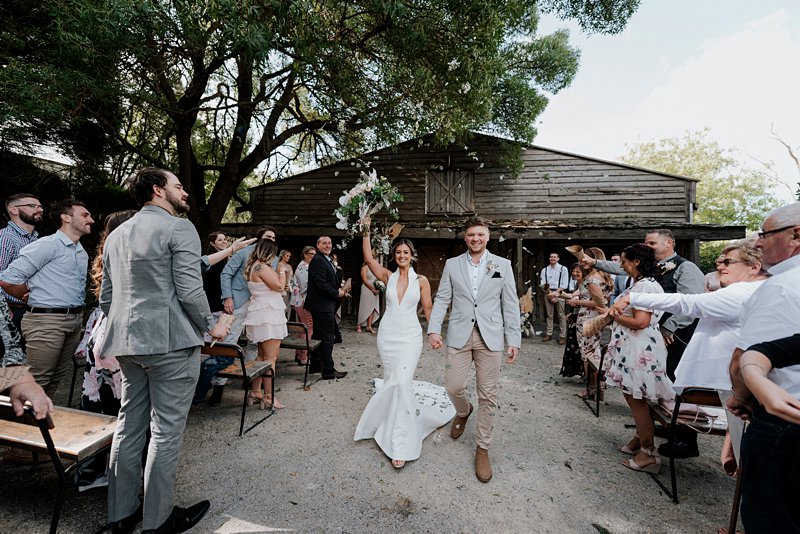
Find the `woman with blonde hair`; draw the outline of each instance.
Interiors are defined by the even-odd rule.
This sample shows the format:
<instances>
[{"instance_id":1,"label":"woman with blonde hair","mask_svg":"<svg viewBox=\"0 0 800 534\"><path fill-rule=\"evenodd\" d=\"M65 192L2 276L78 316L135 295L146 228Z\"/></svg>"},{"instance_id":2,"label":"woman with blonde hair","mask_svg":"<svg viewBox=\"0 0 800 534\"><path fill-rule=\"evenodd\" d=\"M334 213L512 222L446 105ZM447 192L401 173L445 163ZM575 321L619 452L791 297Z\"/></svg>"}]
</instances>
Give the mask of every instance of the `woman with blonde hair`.
<instances>
[{"instance_id":1,"label":"woman with blonde hair","mask_svg":"<svg viewBox=\"0 0 800 534\"><path fill-rule=\"evenodd\" d=\"M282 298L284 302L286 318L289 319L292 309L290 304L291 294L291 281L294 273L290 261L293 254L288 250L283 249L278 253L278 263L276 266L276 271L284 270L286 273L285 285L281 293Z\"/></svg>"},{"instance_id":2,"label":"woman with blonde hair","mask_svg":"<svg viewBox=\"0 0 800 534\"><path fill-rule=\"evenodd\" d=\"M357 332L361 332L362 325L366 323L366 330L370 333L375 333L373 329L373 324L380 316L380 292L375 284L378 280L365 262L362 266L360 273L362 281L361 293L359 301L357 324Z\"/></svg>"},{"instance_id":3,"label":"woman with blonde hair","mask_svg":"<svg viewBox=\"0 0 800 534\"><path fill-rule=\"evenodd\" d=\"M277 271L271 267L277 251L277 245L269 239L262 239L256 245L247 261L244 274L251 296L246 317L244 323L249 340L258 346L258 360L270 362L274 371L277 360L281 341L288 333L281 292L286 285L287 271L279 265ZM279 409L285 406L275 398L270 398L273 377L255 379L248 401L251 405L255 401L259 402L261 409L269 407Z\"/></svg>"},{"instance_id":4,"label":"woman with blonde hair","mask_svg":"<svg viewBox=\"0 0 800 534\"><path fill-rule=\"evenodd\" d=\"M613 281L608 273L597 270L582 263L584 275L575 297L566 302L578 311L576 326L577 338L581 353L585 375L590 372L588 362L589 358L599 363L601 353L601 347L600 342L601 332L591 336L584 335L583 324L598 315L598 309L608 306L613 288ZM605 260L605 254L600 248L592 247L585 250L584 253L597 260ZM590 390L588 397L592 399L595 394L603 395L598 390L597 378L596 373L589 378ZM587 397L586 391L580 391L577 396Z\"/></svg>"}]
</instances>

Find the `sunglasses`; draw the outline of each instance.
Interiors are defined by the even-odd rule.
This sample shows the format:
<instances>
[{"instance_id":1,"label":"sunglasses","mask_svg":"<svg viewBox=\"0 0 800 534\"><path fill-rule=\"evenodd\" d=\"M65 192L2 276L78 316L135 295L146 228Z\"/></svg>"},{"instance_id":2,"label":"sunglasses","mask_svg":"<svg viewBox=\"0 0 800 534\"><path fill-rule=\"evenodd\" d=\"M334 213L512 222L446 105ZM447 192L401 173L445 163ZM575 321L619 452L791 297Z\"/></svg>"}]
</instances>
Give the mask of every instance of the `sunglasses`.
<instances>
[{"instance_id":1,"label":"sunglasses","mask_svg":"<svg viewBox=\"0 0 800 534\"><path fill-rule=\"evenodd\" d=\"M744 263L742 262L743 261L726 258L726 259L716 261L716 265L723 265L726 267L730 266L731 264L735 264Z\"/></svg>"}]
</instances>

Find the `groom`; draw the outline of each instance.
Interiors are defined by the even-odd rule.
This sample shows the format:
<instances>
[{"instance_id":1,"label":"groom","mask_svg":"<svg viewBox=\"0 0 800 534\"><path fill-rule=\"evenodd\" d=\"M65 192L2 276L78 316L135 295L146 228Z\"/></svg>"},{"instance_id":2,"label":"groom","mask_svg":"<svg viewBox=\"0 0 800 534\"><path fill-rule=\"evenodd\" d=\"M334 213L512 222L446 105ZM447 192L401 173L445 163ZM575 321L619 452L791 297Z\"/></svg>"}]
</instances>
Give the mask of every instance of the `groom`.
<instances>
[{"instance_id":1,"label":"groom","mask_svg":"<svg viewBox=\"0 0 800 534\"><path fill-rule=\"evenodd\" d=\"M493 475L488 450L491 441L497 408L496 397L505 338L508 348L507 363L513 363L518 355L521 340L519 307L510 260L488 253L486 246L490 236L487 222L480 218L472 218L465 223L465 240L469 251L461 255L447 260L433 306L428 329L428 339L431 347L437 349L444 345L440 333L446 311L451 307L448 325L445 386L457 413L452 423L451 437L456 440L463 434L466 422L474 408L467 398L466 386L473 361L476 369L476 383L478 395L477 442L475 465L477 479L487 483Z\"/></svg>"}]
</instances>

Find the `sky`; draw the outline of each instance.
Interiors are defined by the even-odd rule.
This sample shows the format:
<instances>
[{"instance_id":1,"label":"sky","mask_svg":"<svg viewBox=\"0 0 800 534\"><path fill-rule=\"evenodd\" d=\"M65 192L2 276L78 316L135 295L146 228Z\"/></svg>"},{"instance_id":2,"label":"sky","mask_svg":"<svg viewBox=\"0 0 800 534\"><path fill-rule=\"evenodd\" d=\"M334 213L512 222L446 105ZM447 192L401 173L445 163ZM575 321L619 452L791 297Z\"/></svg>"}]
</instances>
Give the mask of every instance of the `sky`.
<instances>
[{"instance_id":1,"label":"sky","mask_svg":"<svg viewBox=\"0 0 800 534\"><path fill-rule=\"evenodd\" d=\"M581 50L581 64L572 85L553 96L544 113L537 120L536 145L616 161L626 152L626 146L710 128L709 137L725 148L734 149L737 159L756 169L764 162L772 162L777 177L788 185L776 187L775 193L783 200L791 202L800 174L783 146L774 138L771 129L800 153L800 2L794 0L644 0L624 31L616 35L585 35L576 25L547 16L540 24L542 34L561 28L570 29L570 43Z\"/></svg>"}]
</instances>

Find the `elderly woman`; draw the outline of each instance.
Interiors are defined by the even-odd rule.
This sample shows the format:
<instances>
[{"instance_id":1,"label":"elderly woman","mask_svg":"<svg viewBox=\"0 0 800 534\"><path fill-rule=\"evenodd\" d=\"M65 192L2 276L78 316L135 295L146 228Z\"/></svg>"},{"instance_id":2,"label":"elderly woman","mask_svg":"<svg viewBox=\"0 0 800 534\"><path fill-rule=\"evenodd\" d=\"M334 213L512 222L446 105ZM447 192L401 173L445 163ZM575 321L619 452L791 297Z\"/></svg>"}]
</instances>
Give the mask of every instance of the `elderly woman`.
<instances>
[{"instance_id":1,"label":"elderly woman","mask_svg":"<svg viewBox=\"0 0 800 534\"><path fill-rule=\"evenodd\" d=\"M693 335L676 370L674 388L677 393L690 386L717 389L723 405L731 395L731 383L728 371L731 357L740 333L739 318L742 306L767 277L762 269L761 251L755 248L753 240L742 240L725 247L719 261L720 289L713 292L697 294L651 294L629 293L619 298L612 310L612 315L627 306L642 307L700 319ZM738 460L743 427L741 420L729 414L728 424L735 455Z\"/></svg>"},{"instance_id":2,"label":"elderly woman","mask_svg":"<svg viewBox=\"0 0 800 534\"><path fill-rule=\"evenodd\" d=\"M316 253L315 247L311 246L307 246L302 249L301 260L299 263L292 279L292 288L290 300L290 304L294 310L298 320L306 325L309 331L309 335L313 335L313 320L310 312L304 309L304 303L308 289L308 271L309 263ZM307 365L307 361L308 355L306 350L296 350L295 359L299 365Z\"/></svg>"},{"instance_id":3,"label":"elderly woman","mask_svg":"<svg viewBox=\"0 0 800 534\"><path fill-rule=\"evenodd\" d=\"M621 257L621 266L634 283L617 301L623 301L615 310L611 341L608 346L610 364L606 374L606 384L621 388L625 399L632 413L637 432L634 438L625 445L618 447L619 451L636 456L623 462L624 466L632 470L658 474L661 466L661 459L654 447L654 424L649 411L648 402L674 398L672 383L666 373L667 352L659 327L661 312L639 305L633 306L624 304L626 295L633 293L640 294L664 293L655 277L660 276L660 269L656 261L653 249L641 242L624 248Z\"/></svg>"}]
</instances>

